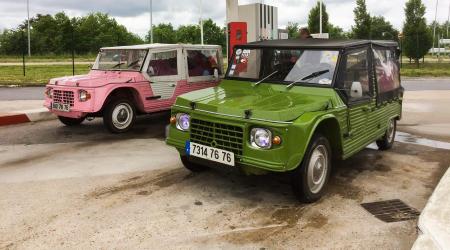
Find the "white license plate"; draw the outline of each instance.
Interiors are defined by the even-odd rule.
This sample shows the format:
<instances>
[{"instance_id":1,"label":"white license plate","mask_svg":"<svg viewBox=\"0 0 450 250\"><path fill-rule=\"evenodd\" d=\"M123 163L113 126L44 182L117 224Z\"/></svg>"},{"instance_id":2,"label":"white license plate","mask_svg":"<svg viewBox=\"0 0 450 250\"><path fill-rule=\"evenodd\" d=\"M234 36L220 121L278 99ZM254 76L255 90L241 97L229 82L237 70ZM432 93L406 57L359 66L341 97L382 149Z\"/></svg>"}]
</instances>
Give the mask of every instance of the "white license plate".
<instances>
[{"instance_id":1,"label":"white license plate","mask_svg":"<svg viewBox=\"0 0 450 250\"><path fill-rule=\"evenodd\" d=\"M234 153L232 152L207 146L191 142L187 142L186 145L186 153L188 153L188 155L193 156L204 159L213 161L232 166L235 166L235 160Z\"/></svg>"},{"instance_id":2,"label":"white license plate","mask_svg":"<svg viewBox=\"0 0 450 250\"><path fill-rule=\"evenodd\" d=\"M70 110L70 105L68 104L60 104L62 103L53 102L52 105L52 109L60 111L69 112Z\"/></svg>"}]
</instances>

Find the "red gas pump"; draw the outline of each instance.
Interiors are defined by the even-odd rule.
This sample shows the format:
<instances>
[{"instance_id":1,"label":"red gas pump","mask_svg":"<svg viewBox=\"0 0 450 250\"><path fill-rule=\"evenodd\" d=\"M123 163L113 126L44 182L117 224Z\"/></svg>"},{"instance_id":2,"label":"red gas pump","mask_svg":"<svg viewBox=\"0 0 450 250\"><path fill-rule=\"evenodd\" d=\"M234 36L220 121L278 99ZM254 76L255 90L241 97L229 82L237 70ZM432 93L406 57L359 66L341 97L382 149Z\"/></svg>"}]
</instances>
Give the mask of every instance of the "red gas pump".
<instances>
[{"instance_id":1,"label":"red gas pump","mask_svg":"<svg viewBox=\"0 0 450 250\"><path fill-rule=\"evenodd\" d=\"M230 22L228 25L228 32L229 38L228 36L229 46L229 52L228 58L231 58L234 48L234 46L244 44L248 43L247 42L247 23L245 22Z\"/></svg>"}]
</instances>

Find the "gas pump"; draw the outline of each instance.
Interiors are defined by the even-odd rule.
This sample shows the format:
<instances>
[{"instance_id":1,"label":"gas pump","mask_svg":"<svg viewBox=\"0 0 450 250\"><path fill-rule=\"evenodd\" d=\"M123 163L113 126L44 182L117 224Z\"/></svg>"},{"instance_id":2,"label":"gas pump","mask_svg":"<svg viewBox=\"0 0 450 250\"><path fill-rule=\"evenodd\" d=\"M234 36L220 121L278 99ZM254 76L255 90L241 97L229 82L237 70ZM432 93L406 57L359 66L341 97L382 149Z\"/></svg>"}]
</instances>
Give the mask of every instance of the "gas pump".
<instances>
[{"instance_id":1,"label":"gas pump","mask_svg":"<svg viewBox=\"0 0 450 250\"><path fill-rule=\"evenodd\" d=\"M233 52L234 46L244 44L248 43L247 42L247 23L245 22L230 22L228 25L228 47L229 49L228 54L228 58L231 58Z\"/></svg>"}]
</instances>

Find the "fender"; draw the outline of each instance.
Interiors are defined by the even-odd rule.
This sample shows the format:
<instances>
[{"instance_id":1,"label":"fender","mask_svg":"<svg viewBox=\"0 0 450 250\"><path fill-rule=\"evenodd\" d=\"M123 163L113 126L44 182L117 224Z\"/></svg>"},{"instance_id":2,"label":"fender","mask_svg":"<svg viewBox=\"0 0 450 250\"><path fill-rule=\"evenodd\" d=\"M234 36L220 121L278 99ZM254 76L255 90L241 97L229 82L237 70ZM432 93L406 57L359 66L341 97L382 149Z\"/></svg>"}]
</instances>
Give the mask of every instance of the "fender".
<instances>
[{"instance_id":1,"label":"fender","mask_svg":"<svg viewBox=\"0 0 450 250\"><path fill-rule=\"evenodd\" d=\"M339 122L335 115L326 111L322 111L323 115L317 115L316 111L314 114L310 113L306 113L300 117L294 122L294 126L298 126L299 128L303 128L302 133L308 137L302 139L304 143L300 145L297 144L296 151L290 153L290 157L287 163L286 168L287 171L293 170L298 167L303 160L303 158L314 134L320 124L326 120L333 119L337 122L338 126L340 126ZM341 144L343 143L339 142Z\"/></svg>"},{"instance_id":2,"label":"fender","mask_svg":"<svg viewBox=\"0 0 450 250\"><path fill-rule=\"evenodd\" d=\"M97 97L101 96L105 97L103 98L96 99L95 104L96 109L95 112L98 112L103 109L108 99L114 91L126 90L130 91L133 95L133 101L135 101L136 105L136 109L142 112L144 111L144 103L143 98L140 93L142 92L148 92L148 90L146 91L144 89L148 88L148 84L144 83L140 84L141 83L133 83L132 85L130 84L124 84L126 85L120 84L111 84L107 86L112 86L109 88L100 88L95 91Z\"/></svg>"}]
</instances>

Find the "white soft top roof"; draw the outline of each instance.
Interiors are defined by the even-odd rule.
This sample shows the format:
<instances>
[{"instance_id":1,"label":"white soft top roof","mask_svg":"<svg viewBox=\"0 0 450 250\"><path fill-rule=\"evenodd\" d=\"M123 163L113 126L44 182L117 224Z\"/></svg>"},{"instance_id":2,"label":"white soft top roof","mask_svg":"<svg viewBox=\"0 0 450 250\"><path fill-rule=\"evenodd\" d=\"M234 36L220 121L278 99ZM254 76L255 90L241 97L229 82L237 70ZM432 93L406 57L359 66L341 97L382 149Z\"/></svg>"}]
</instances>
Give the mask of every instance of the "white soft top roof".
<instances>
[{"instance_id":1,"label":"white soft top roof","mask_svg":"<svg viewBox=\"0 0 450 250\"><path fill-rule=\"evenodd\" d=\"M204 49L218 49L222 46L216 45L203 45L183 44L167 44L155 43L153 44L146 44L134 45L124 46L108 47L104 47L100 49L102 50L117 49L125 49L123 50L130 49L162 49L169 48L169 49L173 48Z\"/></svg>"}]
</instances>

